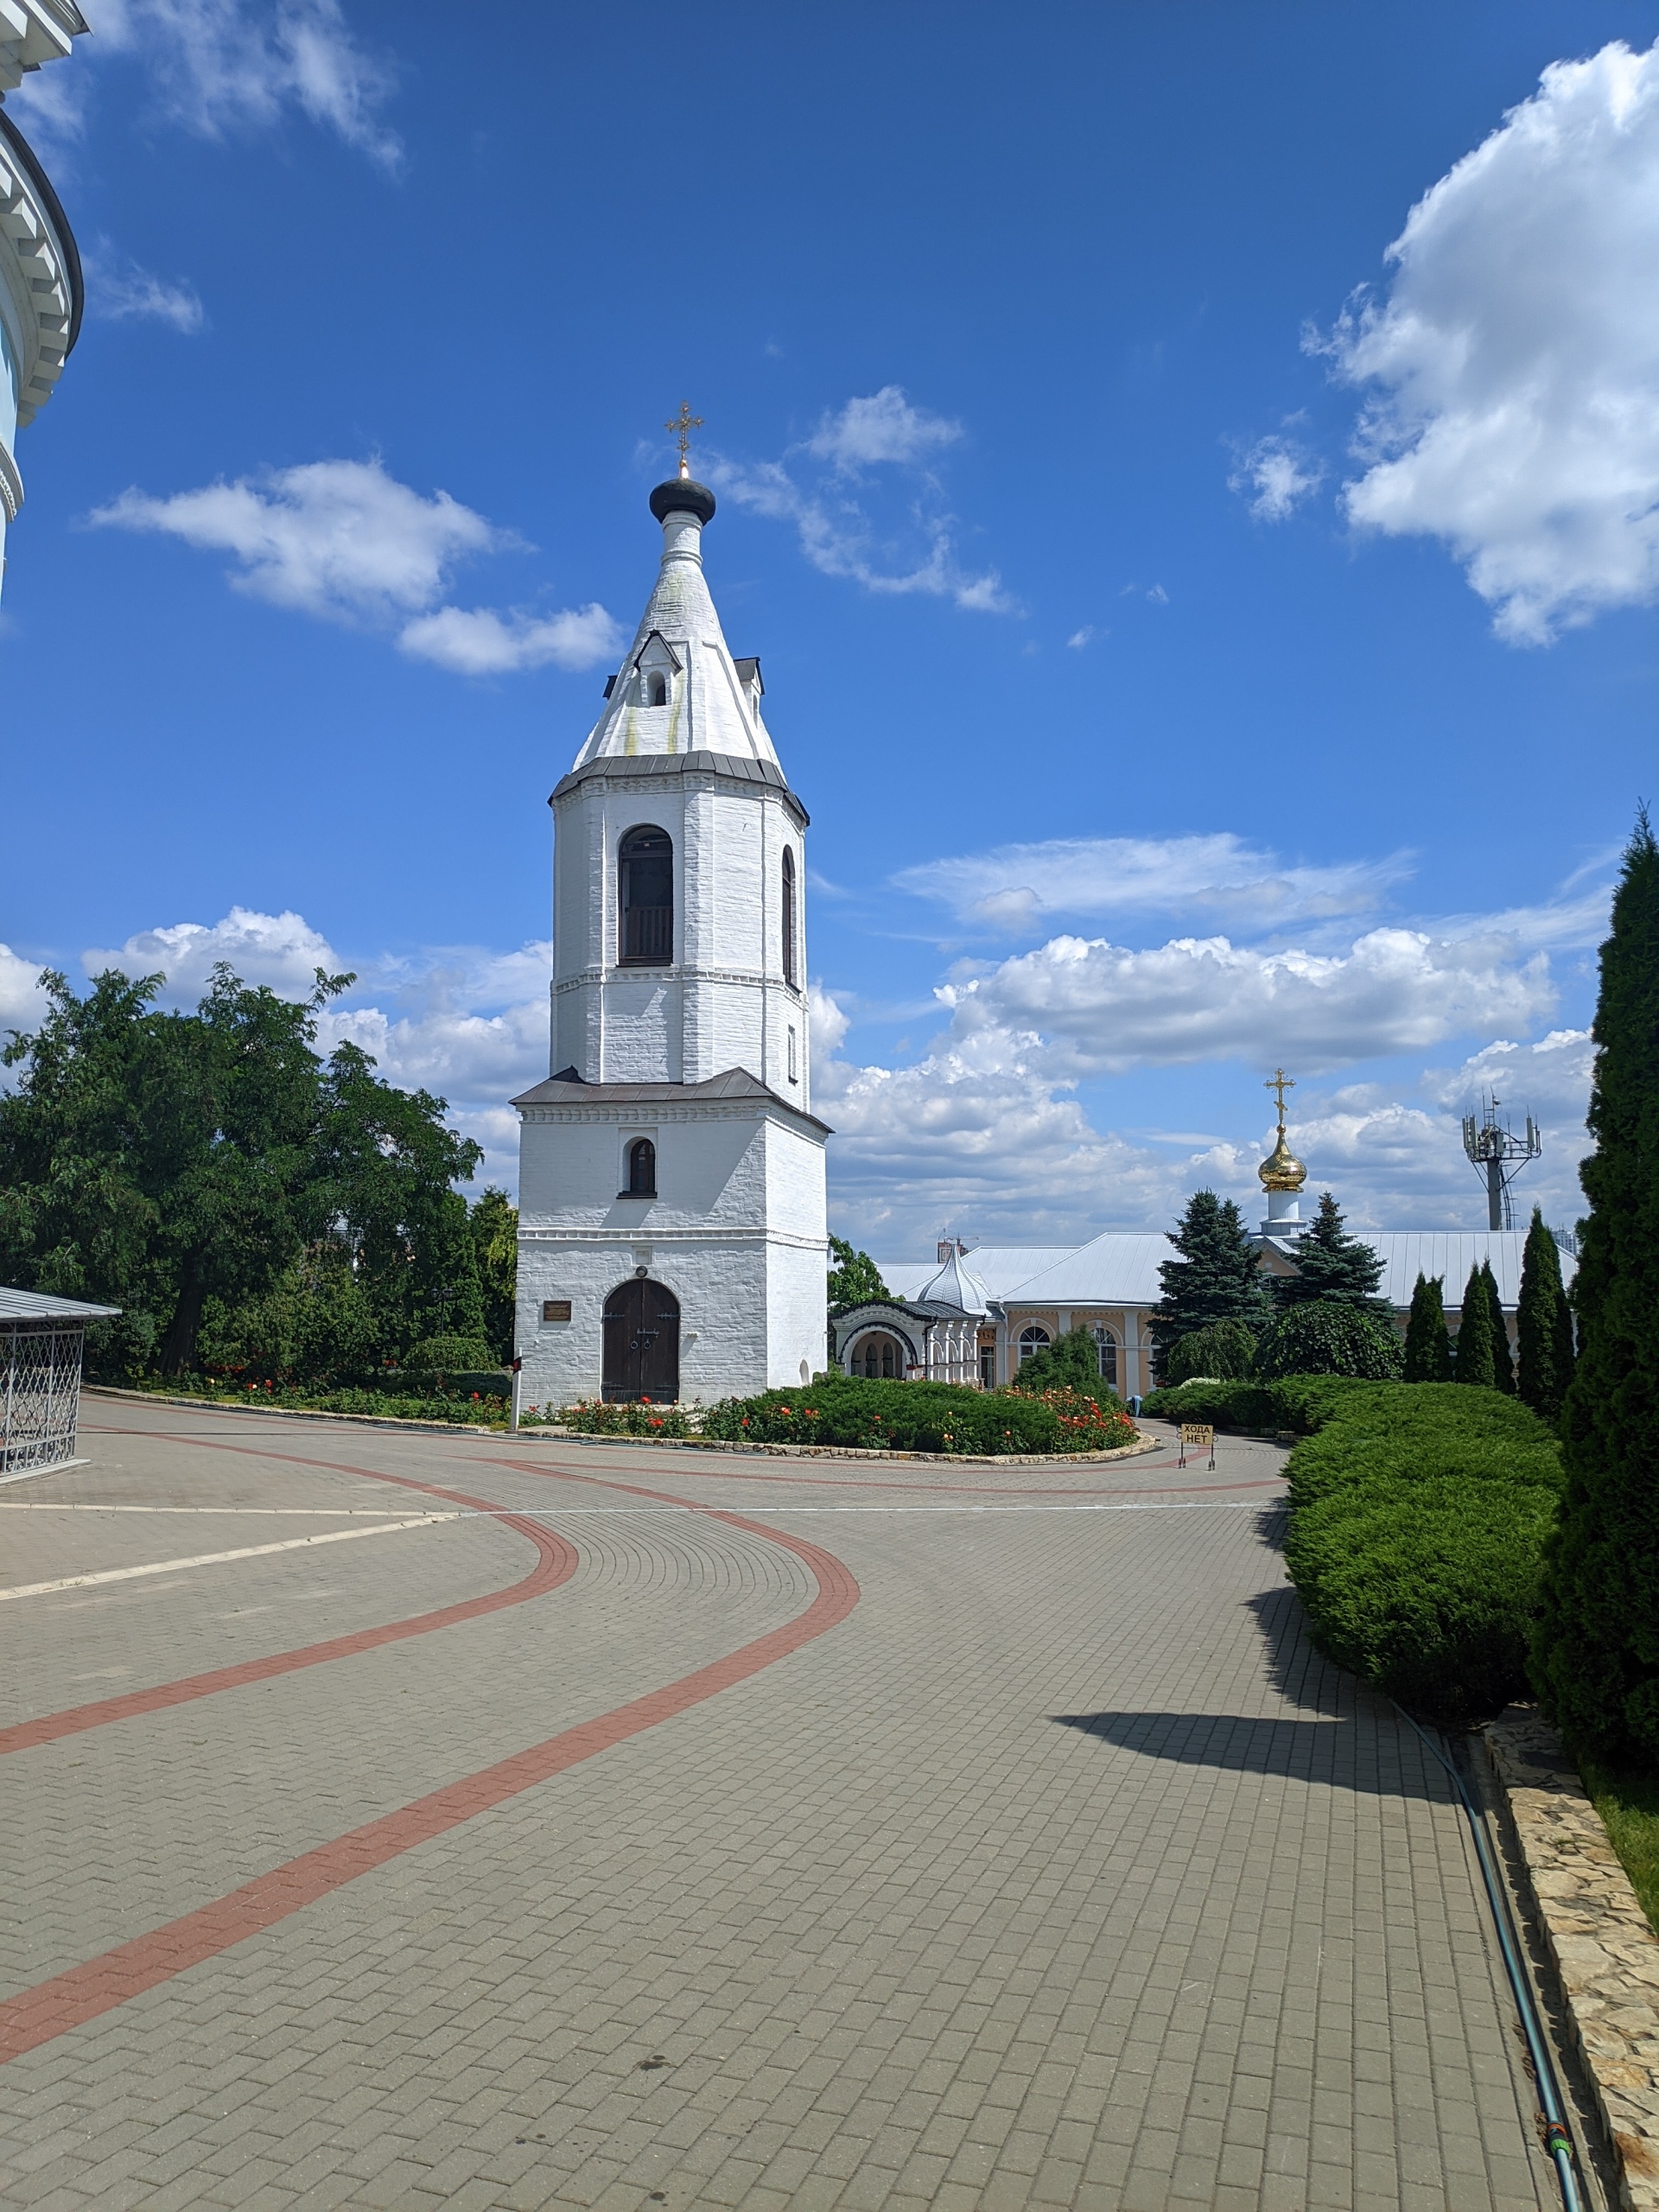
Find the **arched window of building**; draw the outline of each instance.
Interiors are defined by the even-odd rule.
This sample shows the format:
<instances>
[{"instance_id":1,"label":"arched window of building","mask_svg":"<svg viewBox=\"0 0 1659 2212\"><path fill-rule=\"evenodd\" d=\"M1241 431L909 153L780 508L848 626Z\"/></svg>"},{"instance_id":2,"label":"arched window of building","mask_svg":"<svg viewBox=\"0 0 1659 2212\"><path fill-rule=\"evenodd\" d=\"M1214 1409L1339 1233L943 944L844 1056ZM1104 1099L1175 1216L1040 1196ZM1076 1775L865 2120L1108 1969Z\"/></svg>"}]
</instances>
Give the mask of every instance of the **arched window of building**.
<instances>
[{"instance_id":1,"label":"arched window of building","mask_svg":"<svg viewBox=\"0 0 1659 2212\"><path fill-rule=\"evenodd\" d=\"M785 982L792 988L798 988L798 954L797 891L795 863L792 851L785 847L782 860L782 963Z\"/></svg>"},{"instance_id":2,"label":"arched window of building","mask_svg":"<svg viewBox=\"0 0 1659 2212\"><path fill-rule=\"evenodd\" d=\"M626 1196L656 1198L656 1154L653 1141L641 1137L630 1145L627 1154L627 1181Z\"/></svg>"},{"instance_id":3,"label":"arched window of building","mask_svg":"<svg viewBox=\"0 0 1659 2212\"><path fill-rule=\"evenodd\" d=\"M1044 1326L1033 1324L1021 1329L1018 1341L1018 1363L1021 1365L1036 1352L1047 1347L1051 1342L1050 1333Z\"/></svg>"},{"instance_id":4,"label":"arched window of building","mask_svg":"<svg viewBox=\"0 0 1659 2212\"><path fill-rule=\"evenodd\" d=\"M883 1332L873 1332L860 1338L853 1348L850 1370L855 1376L868 1379L906 1379L906 1350L894 1336Z\"/></svg>"},{"instance_id":5,"label":"arched window of building","mask_svg":"<svg viewBox=\"0 0 1659 2212\"><path fill-rule=\"evenodd\" d=\"M668 703L667 677L660 671L649 676L647 689L647 704L652 707L663 707Z\"/></svg>"},{"instance_id":6,"label":"arched window of building","mask_svg":"<svg viewBox=\"0 0 1659 2212\"><path fill-rule=\"evenodd\" d=\"M673 957L673 847L666 833L653 825L632 828L622 839L619 852L619 962L625 965L659 965L671 963Z\"/></svg>"},{"instance_id":7,"label":"arched window of building","mask_svg":"<svg viewBox=\"0 0 1659 2212\"><path fill-rule=\"evenodd\" d=\"M1094 1331L1099 1376L1114 1389L1117 1389L1119 1378L1119 1349L1117 1342L1110 1331L1103 1325L1097 1325Z\"/></svg>"}]
</instances>

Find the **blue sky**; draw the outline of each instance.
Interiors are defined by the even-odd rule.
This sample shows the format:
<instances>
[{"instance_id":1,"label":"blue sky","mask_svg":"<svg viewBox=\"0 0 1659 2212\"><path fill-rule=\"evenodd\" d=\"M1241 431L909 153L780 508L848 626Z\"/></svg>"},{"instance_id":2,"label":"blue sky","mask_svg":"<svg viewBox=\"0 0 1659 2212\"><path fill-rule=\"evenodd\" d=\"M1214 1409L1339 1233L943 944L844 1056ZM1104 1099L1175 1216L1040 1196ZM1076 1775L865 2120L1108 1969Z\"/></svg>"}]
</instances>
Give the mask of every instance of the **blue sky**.
<instances>
[{"instance_id":1,"label":"blue sky","mask_svg":"<svg viewBox=\"0 0 1659 2212\"><path fill-rule=\"evenodd\" d=\"M164 967L188 999L214 956L296 989L320 958L360 974L341 1017L393 1076L442 1090L511 1177L513 1090L544 1072L550 787L577 751L656 565L645 493L672 461L662 420L686 397L706 421L693 458L721 497L706 562L733 650L762 655L771 728L813 819L808 927L835 1224L896 1256L950 1225L974 1240L1073 1239L1103 1226L1159 1226L1198 1180L1246 1196L1271 1122L1262 1080L1281 1058L1297 1075L1292 1140L1361 1222L1477 1226L1484 1216L1456 1118L1484 1082L1541 1119L1549 1148L1532 1185L1560 1221L1574 1212L1595 954L1614 857L1655 778L1659 423L1659 5L857 7L836 18L748 5L459 10L429 0L87 0L95 33L7 103L48 162L89 264L87 323L54 398L18 446L29 500L10 536L0 639L9 815L0 911L0 1020L29 1021L39 964Z\"/></svg>"}]
</instances>

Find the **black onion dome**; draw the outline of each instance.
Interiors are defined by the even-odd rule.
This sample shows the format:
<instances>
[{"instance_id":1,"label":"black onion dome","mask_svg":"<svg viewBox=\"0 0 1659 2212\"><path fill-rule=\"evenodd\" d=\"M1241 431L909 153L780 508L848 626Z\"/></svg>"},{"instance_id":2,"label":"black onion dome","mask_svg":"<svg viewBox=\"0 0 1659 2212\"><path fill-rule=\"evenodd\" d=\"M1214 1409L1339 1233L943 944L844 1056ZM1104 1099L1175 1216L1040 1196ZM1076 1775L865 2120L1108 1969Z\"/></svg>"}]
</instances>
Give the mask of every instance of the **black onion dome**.
<instances>
[{"instance_id":1,"label":"black onion dome","mask_svg":"<svg viewBox=\"0 0 1659 2212\"><path fill-rule=\"evenodd\" d=\"M689 478L675 478L660 484L650 494L650 510L660 524L672 512L692 513L703 526L710 522L716 510L715 496L709 488Z\"/></svg>"}]
</instances>

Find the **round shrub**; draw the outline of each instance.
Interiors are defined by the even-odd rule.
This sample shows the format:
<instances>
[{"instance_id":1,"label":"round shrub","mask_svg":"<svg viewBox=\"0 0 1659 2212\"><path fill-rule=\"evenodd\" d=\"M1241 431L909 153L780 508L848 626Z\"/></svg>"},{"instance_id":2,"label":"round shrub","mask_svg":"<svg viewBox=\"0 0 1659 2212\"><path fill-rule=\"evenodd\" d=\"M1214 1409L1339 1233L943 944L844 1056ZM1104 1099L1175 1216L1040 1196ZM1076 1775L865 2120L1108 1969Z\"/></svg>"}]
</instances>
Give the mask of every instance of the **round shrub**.
<instances>
[{"instance_id":1,"label":"round shrub","mask_svg":"<svg viewBox=\"0 0 1659 2212\"><path fill-rule=\"evenodd\" d=\"M499 1370L500 1363L484 1340L456 1336L436 1335L422 1341L412 1347L403 1362L404 1372L413 1374L445 1374Z\"/></svg>"},{"instance_id":2,"label":"round shrub","mask_svg":"<svg viewBox=\"0 0 1659 2212\"><path fill-rule=\"evenodd\" d=\"M1403 1371L1403 1349L1391 1325L1362 1306L1333 1302L1305 1301L1290 1307L1270 1329L1256 1352L1254 1373L1265 1379L1297 1375L1329 1375L1381 1381L1399 1379Z\"/></svg>"},{"instance_id":3,"label":"round shrub","mask_svg":"<svg viewBox=\"0 0 1659 2212\"><path fill-rule=\"evenodd\" d=\"M1165 1362L1164 1376L1166 1385L1175 1385L1192 1378L1229 1380L1249 1376L1256 1350L1256 1339L1251 1330L1237 1319L1224 1319L1178 1338Z\"/></svg>"}]
</instances>

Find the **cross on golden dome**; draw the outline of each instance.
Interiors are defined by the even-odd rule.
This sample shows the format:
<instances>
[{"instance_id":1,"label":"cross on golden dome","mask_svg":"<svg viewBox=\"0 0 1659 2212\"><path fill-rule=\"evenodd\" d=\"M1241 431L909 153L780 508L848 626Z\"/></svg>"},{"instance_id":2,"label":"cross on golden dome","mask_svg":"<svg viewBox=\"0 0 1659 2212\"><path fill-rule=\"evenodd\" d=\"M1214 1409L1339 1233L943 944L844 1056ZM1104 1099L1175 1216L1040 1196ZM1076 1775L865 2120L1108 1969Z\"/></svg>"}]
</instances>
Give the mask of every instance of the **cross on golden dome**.
<instances>
[{"instance_id":1,"label":"cross on golden dome","mask_svg":"<svg viewBox=\"0 0 1659 2212\"><path fill-rule=\"evenodd\" d=\"M1270 1155L1259 1166L1258 1173L1262 1185L1270 1192L1292 1192L1300 1191L1306 1181L1307 1168L1291 1152L1287 1142L1285 1122L1285 1091L1295 1084L1281 1067L1263 1085L1274 1092L1278 1109L1277 1141Z\"/></svg>"}]
</instances>

